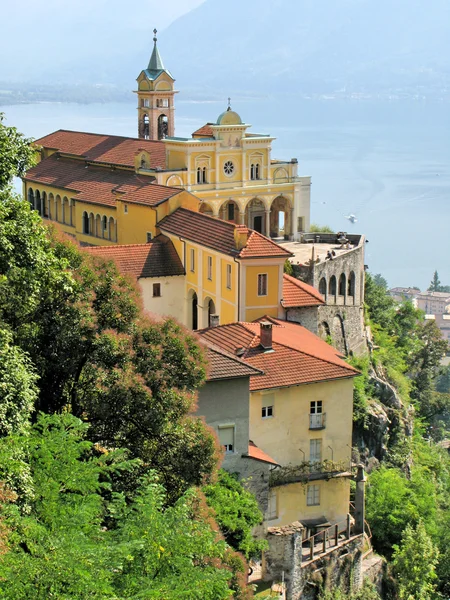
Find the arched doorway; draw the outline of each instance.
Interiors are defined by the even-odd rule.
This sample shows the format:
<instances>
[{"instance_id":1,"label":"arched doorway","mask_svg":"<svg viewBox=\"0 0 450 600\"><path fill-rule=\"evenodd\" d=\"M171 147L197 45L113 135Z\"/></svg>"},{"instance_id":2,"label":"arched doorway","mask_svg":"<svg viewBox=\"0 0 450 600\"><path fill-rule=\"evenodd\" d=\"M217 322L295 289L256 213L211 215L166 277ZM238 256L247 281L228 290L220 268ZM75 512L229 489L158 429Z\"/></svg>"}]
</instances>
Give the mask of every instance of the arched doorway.
<instances>
[{"instance_id":1,"label":"arched doorway","mask_svg":"<svg viewBox=\"0 0 450 600\"><path fill-rule=\"evenodd\" d=\"M198 330L198 298L196 293L191 289L188 294L187 301L187 315L188 327L193 330Z\"/></svg>"},{"instance_id":2,"label":"arched doorway","mask_svg":"<svg viewBox=\"0 0 450 600\"><path fill-rule=\"evenodd\" d=\"M203 306L203 326L206 327L211 327L212 323L211 322L211 315L214 315L216 313L215 304L213 300L207 297L204 301Z\"/></svg>"},{"instance_id":3,"label":"arched doorway","mask_svg":"<svg viewBox=\"0 0 450 600\"><path fill-rule=\"evenodd\" d=\"M221 219L227 221L238 224L239 222L239 207L237 203L233 200L229 200L221 205L219 214Z\"/></svg>"},{"instance_id":4,"label":"arched doorway","mask_svg":"<svg viewBox=\"0 0 450 600\"><path fill-rule=\"evenodd\" d=\"M338 314L333 317L332 334L333 346L342 353L347 354L347 346L345 333L344 324L342 317Z\"/></svg>"},{"instance_id":5,"label":"arched doorway","mask_svg":"<svg viewBox=\"0 0 450 600\"><path fill-rule=\"evenodd\" d=\"M89 234L89 216L87 212L85 211L83 212L82 221L83 224L82 229L84 234Z\"/></svg>"},{"instance_id":6,"label":"arched doorway","mask_svg":"<svg viewBox=\"0 0 450 600\"><path fill-rule=\"evenodd\" d=\"M53 193L49 193L48 198L48 215L49 219L53 219L54 215L54 195Z\"/></svg>"},{"instance_id":7,"label":"arched doorway","mask_svg":"<svg viewBox=\"0 0 450 600\"><path fill-rule=\"evenodd\" d=\"M331 339L331 333L330 328L328 322L324 321L319 324L319 335L322 339L326 341L330 341Z\"/></svg>"},{"instance_id":8,"label":"arched doorway","mask_svg":"<svg viewBox=\"0 0 450 600\"><path fill-rule=\"evenodd\" d=\"M213 216L213 210L211 206L206 202L201 202L199 210L200 213L205 214L211 216Z\"/></svg>"},{"instance_id":9,"label":"arched doorway","mask_svg":"<svg viewBox=\"0 0 450 600\"><path fill-rule=\"evenodd\" d=\"M289 200L283 196L279 196L274 199L271 205L270 222L270 237L284 237L284 239L288 239L292 234L292 225L291 204Z\"/></svg>"},{"instance_id":10,"label":"arched doorway","mask_svg":"<svg viewBox=\"0 0 450 600\"><path fill-rule=\"evenodd\" d=\"M268 235L268 232L266 230L266 215L265 206L262 200L257 198L253 198L246 206L245 215L245 221L248 227L264 235Z\"/></svg>"}]
</instances>

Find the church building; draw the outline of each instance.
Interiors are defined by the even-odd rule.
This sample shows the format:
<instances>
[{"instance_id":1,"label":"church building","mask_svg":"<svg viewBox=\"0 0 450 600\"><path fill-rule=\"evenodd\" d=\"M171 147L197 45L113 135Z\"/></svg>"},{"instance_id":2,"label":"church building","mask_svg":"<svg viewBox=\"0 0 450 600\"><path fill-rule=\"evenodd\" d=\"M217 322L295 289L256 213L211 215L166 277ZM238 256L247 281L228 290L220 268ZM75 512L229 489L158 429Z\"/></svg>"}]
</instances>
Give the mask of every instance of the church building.
<instances>
[{"instance_id":1,"label":"church building","mask_svg":"<svg viewBox=\"0 0 450 600\"><path fill-rule=\"evenodd\" d=\"M229 106L215 121L206 123L188 138L175 137L175 99L174 78L165 67L158 49L155 30L153 51L147 68L139 73L137 91L138 139L63 130L56 131L36 141L36 146L41 148L41 162L24 177L24 194L43 217L59 222L64 230L84 245L100 245L145 243L158 233L157 222L177 206L184 206L223 220L246 226L268 237L297 240L302 232L308 230L310 221L310 177L298 177L298 159L276 160L271 158L271 145L274 138L269 135L249 132L250 126Z\"/></svg>"}]
</instances>

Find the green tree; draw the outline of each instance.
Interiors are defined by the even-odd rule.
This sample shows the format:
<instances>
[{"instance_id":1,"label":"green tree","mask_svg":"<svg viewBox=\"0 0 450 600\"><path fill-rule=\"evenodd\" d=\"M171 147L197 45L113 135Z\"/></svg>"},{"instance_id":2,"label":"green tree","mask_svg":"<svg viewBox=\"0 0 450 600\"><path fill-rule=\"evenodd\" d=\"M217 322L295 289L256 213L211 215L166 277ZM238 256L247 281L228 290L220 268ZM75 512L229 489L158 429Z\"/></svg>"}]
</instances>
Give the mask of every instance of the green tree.
<instances>
[{"instance_id":1,"label":"green tree","mask_svg":"<svg viewBox=\"0 0 450 600\"><path fill-rule=\"evenodd\" d=\"M155 474L149 473L142 479L132 502L127 502L123 493L115 493L105 500L105 493L110 487L111 476L116 471L128 471L137 468L137 462L128 460L122 450L108 451L86 440L87 425L66 412L61 415L40 415L29 435L21 438L29 458L35 493L30 512L23 515L14 505L3 503L0 508L8 539L9 550L0 560L0 596L6 600L46 600L51 597L64 599L147 598L174 600L183 598L221 600L232 596L230 585L232 574L228 564L229 548L213 529L199 508L199 498L194 490L189 491L168 508L165 493ZM104 526L107 515L109 526Z\"/></svg>"},{"instance_id":2,"label":"green tree","mask_svg":"<svg viewBox=\"0 0 450 600\"><path fill-rule=\"evenodd\" d=\"M228 544L236 550L242 552L247 559L260 557L262 551L268 546L264 540L255 540L252 535L252 529L263 522L263 515L259 508L256 498L252 493L246 490L236 476L220 470L216 482L205 487L204 492L208 503L215 511L217 521Z\"/></svg>"},{"instance_id":3,"label":"green tree","mask_svg":"<svg viewBox=\"0 0 450 600\"><path fill-rule=\"evenodd\" d=\"M428 535L423 524L419 522L415 528L407 524L402 536L401 546L394 546L393 567L398 583L398 594L400 600L432 600L435 596L436 586L434 582L437 578L436 573L436 567L440 553Z\"/></svg>"},{"instance_id":4,"label":"green tree","mask_svg":"<svg viewBox=\"0 0 450 600\"><path fill-rule=\"evenodd\" d=\"M313 223L310 224L309 232L314 233L335 233L332 228L331 228L327 225L320 225Z\"/></svg>"},{"instance_id":5,"label":"green tree","mask_svg":"<svg viewBox=\"0 0 450 600\"><path fill-rule=\"evenodd\" d=\"M4 113L0 113L0 192L12 184L13 177L21 177L29 167L33 165L34 159L35 151L31 146L31 139L27 139L14 127L9 127L4 124Z\"/></svg>"},{"instance_id":6,"label":"green tree","mask_svg":"<svg viewBox=\"0 0 450 600\"><path fill-rule=\"evenodd\" d=\"M436 292L441 291L441 283L439 279L438 272L434 271L433 277L431 281L429 286L428 291L432 291Z\"/></svg>"},{"instance_id":7,"label":"green tree","mask_svg":"<svg viewBox=\"0 0 450 600\"><path fill-rule=\"evenodd\" d=\"M365 282L365 301L370 319L376 324L388 330L392 330L394 315L395 317L395 302L393 298L388 295L386 288L375 280L370 273L366 273Z\"/></svg>"},{"instance_id":8,"label":"green tree","mask_svg":"<svg viewBox=\"0 0 450 600\"><path fill-rule=\"evenodd\" d=\"M214 469L218 459L213 437L201 420L191 417L197 387L205 380L205 364L203 355L194 337L172 320L154 323L142 315L136 284L119 273L115 265L80 250L76 245L45 226L28 204L6 194L0 206L0 307L0 320L12 333L12 343L28 355L38 376L36 410L51 413L69 410L91 422L90 436L94 440L113 447L127 447L133 456L143 458L143 469L158 469L170 498L175 499L191 485L200 485Z\"/></svg>"}]
</instances>

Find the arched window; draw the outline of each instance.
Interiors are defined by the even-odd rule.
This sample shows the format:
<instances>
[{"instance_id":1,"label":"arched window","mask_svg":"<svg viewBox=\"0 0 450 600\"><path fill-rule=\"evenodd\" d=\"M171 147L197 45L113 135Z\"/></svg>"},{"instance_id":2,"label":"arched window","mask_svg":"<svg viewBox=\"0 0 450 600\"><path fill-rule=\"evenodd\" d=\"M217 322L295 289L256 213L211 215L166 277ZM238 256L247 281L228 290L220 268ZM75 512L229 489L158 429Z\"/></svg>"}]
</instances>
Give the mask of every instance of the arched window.
<instances>
[{"instance_id":1,"label":"arched window","mask_svg":"<svg viewBox=\"0 0 450 600\"><path fill-rule=\"evenodd\" d=\"M94 235L95 224L94 219L94 215L95 214L91 213L89 215L89 233L90 235Z\"/></svg>"},{"instance_id":2,"label":"arched window","mask_svg":"<svg viewBox=\"0 0 450 600\"><path fill-rule=\"evenodd\" d=\"M36 190L35 195L35 209L41 216L42 212L41 197L39 190Z\"/></svg>"},{"instance_id":3,"label":"arched window","mask_svg":"<svg viewBox=\"0 0 450 600\"><path fill-rule=\"evenodd\" d=\"M339 281L339 295L341 296L345 296L346 290L346 277L344 273L343 272L340 276Z\"/></svg>"},{"instance_id":4,"label":"arched window","mask_svg":"<svg viewBox=\"0 0 450 600\"><path fill-rule=\"evenodd\" d=\"M55 221L59 221L61 216L61 199L59 195L56 195L55 200L55 213L54 217Z\"/></svg>"},{"instance_id":5,"label":"arched window","mask_svg":"<svg viewBox=\"0 0 450 600\"><path fill-rule=\"evenodd\" d=\"M320 280L319 285L319 291L322 295L326 297L327 293L327 285L326 280L323 276Z\"/></svg>"},{"instance_id":6,"label":"arched window","mask_svg":"<svg viewBox=\"0 0 450 600\"><path fill-rule=\"evenodd\" d=\"M336 278L334 275L330 278L329 285L329 295L332 296L336 296L337 287Z\"/></svg>"},{"instance_id":7,"label":"arched window","mask_svg":"<svg viewBox=\"0 0 450 600\"><path fill-rule=\"evenodd\" d=\"M250 171L250 176L251 180L254 180L255 178L255 165L253 164L251 164Z\"/></svg>"},{"instance_id":8,"label":"arched window","mask_svg":"<svg viewBox=\"0 0 450 600\"><path fill-rule=\"evenodd\" d=\"M96 237L102 237L102 233L101 218L99 214L97 214L95 218L95 233Z\"/></svg>"},{"instance_id":9,"label":"arched window","mask_svg":"<svg viewBox=\"0 0 450 600\"><path fill-rule=\"evenodd\" d=\"M349 276L348 283L348 296L350 297L354 297L355 295L355 288L356 280L355 273L352 271Z\"/></svg>"},{"instance_id":10,"label":"arched window","mask_svg":"<svg viewBox=\"0 0 450 600\"><path fill-rule=\"evenodd\" d=\"M198 167L197 170L197 182L198 184L207 183L207 170L206 166L202 167Z\"/></svg>"},{"instance_id":11,"label":"arched window","mask_svg":"<svg viewBox=\"0 0 450 600\"><path fill-rule=\"evenodd\" d=\"M106 216L103 216L102 219L102 236L103 238L107 238L108 234L108 221Z\"/></svg>"},{"instance_id":12,"label":"arched window","mask_svg":"<svg viewBox=\"0 0 450 600\"><path fill-rule=\"evenodd\" d=\"M109 225L108 230L109 236L109 240L114 241L116 241L116 229L115 222L113 217L110 217L109 220Z\"/></svg>"},{"instance_id":13,"label":"arched window","mask_svg":"<svg viewBox=\"0 0 450 600\"><path fill-rule=\"evenodd\" d=\"M258 162L255 166L255 179L258 180L260 179L260 166Z\"/></svg>"},{"instance_id":14,"label":"arched window","mask_svg":"<svg viewBox=\"0 0 450 600\"><path fill-rule=\"evenodd\" d=\"M74 224L74 202L73 200L69 200L69 204L70 220L70 225L73 226Z\"/></svg>"},{"instance_id":15,"label":"arched window","mask_svg":"<svg viewBox=\"0 0 450 600\"><path fill-rule=\"evenodd\" d=\"M82 229L84 234L89 234L89 217L87 212L85 211L83 212L82 221Z\"/></svg>"},{"instance_id":16,"label":"arched window","mask_svg":"<svg viewBox=\"0 0 450 600\"><path fill-rule=\"evenodd\" d=\"M34 195L32 188L29 188L28 193L28 200L32 209L34 209L35 206L34 205L35 202Z\"/></svg>"}]
</instances>

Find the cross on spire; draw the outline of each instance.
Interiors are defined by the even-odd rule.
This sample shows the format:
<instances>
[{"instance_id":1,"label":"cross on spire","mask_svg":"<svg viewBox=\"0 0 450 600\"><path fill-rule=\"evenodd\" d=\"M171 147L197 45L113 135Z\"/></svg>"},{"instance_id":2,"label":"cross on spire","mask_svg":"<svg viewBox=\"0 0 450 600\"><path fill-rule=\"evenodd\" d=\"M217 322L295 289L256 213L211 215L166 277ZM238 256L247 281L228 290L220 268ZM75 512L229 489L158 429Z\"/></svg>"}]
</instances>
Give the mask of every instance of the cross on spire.
<instances>
[{"instance_id":1,"label":"cross on spire","mask_svg":"<svg viewBox=\"0 0 450 600\"><path fill-rule=\"evenodd\" d=\"M156 38L157 31L156 27L153 31L154 35L153 40L156 44L157 41L157 36Z\"/></svg>"},{"instance_id":2,"label":"cross on spire","mask_svg":"<svg viewBox=\"0 0 450 600\"><path fill-rule=\"evenodd\" d=\"M228 104L227 111L231 111L231 99L232 98L228 97Z\"/></svg>"}]
</instances>

